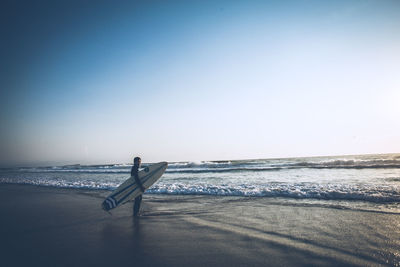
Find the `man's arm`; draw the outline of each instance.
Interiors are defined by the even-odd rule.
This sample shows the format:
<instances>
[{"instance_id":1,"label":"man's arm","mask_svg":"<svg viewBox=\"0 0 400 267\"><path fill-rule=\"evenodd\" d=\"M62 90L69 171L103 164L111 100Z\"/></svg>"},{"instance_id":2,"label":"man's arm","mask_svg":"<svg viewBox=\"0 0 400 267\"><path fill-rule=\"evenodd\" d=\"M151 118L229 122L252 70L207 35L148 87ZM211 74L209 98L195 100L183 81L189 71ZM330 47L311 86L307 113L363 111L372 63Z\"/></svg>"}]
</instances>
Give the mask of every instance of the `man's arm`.
<instances>
[{"instance_id":1,"label":"man's arm","mask_svg":"<svg viewBox=\"0 0 400 267\"><path fill-rule=\"evenodd\" d=\"M143 193L145 190L145 189L143 185L138 176L138 172L136 169L133 174L134 178L136 182L139 186L140 189Z\"/></svg>"}]
</instances>

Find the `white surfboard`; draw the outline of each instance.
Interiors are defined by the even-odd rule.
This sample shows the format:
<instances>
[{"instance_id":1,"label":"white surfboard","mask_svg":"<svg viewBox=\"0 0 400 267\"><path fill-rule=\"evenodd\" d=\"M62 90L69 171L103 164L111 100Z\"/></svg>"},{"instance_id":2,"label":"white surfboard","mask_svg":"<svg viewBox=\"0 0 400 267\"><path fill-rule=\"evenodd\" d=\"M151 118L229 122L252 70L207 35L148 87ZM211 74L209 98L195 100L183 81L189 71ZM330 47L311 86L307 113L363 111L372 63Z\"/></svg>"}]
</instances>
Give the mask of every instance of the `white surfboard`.
<instances>
[{"instance_id":1,"label":"white surfboard","mask_svg":"<svg viewBox=\"0 0 400 267\"><path fill-rule=\"evenodd\" d=\"M135 178L132 176L124 182L116 189L103 201L102 206L104 210L108 211L142 194L142 192L139 187L135 182ZM138 172L139 178L143 185L146 190L157 181L162 175L165 171L168 165L168 162L160 162L149 166Z\"/></svg>"}]
</instances>

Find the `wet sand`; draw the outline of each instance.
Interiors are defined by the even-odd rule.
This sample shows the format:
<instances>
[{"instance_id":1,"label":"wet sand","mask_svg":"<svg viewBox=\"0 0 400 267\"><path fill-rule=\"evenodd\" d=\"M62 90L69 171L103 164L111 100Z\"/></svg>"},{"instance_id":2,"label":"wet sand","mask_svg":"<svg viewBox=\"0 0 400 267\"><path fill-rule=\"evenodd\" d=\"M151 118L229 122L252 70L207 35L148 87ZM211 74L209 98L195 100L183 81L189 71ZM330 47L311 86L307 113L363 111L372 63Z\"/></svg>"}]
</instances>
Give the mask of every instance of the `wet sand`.
<instances>
[{"instance_id":1,"label":"wet sand","mask_svg":"<svg viewBox=\"0 0 400 267\"><path fill-rule=\"evenodd\" d=\"M0 223L2 266L116 266L120 265L139 266L333 266L400 266L400 215L395 213L336 208L330 206L277 199L232 197L143 195L142 216L136 220L132 216L132 202L115 209L111 215L100 209L103 198L110 192L89 190L61 189L23 185L1 184L0 189L1 218Z\"/></svg>"}]
</instances>

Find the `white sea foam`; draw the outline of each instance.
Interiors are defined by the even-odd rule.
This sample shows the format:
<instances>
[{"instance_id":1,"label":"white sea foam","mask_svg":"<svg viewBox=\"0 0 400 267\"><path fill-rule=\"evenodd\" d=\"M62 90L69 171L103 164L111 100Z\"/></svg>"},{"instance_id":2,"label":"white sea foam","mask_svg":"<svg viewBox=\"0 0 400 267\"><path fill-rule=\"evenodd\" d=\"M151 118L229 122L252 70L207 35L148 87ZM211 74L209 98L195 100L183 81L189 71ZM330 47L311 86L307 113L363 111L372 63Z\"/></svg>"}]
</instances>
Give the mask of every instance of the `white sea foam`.
<instances>
[{"instance_id":1,"label":"white sea foam","mask_svg":"<svg viewBox=\"0 0 400 267\"><path fill-rule=\"evenodd\" d=\"M329 157L313 158L273 159L230 161L176 162L170 163L166 172L160 180L146 192L154 194L174 194L268 197L279 197L305 199L356 200L380 203L395 202L400 202L400 160L399 155L369 155L367 156ZM103 189L112 190L129 177L131 164L82 165L75 165L42 167L30 168L16 168L0 169L0 183L20 183L69 188Z\"/></svg>"},{"instance_id":2,"label":"white sea foam","mask_svg":"<svg viewBox=\"0 0 400 267\"><path fill-rule=\"evenodd\" d=\"M178 183L170 184L162 184L158 183L149 190L149 193L181 195L209 195L232 196L272 197L284 197L304 199L346 200L359 200L382 203L385 202L400 202L399 188L377 187L358 187L346 185L327 185L323 186L316 184L267 184L254 186L250 185L221 185L199 184L194 185Z\"/></svg>"},{"instance_id":3,"label":"white sea foam","mask_svg":"<svg viewBox=\"0 0 400 267\"><path fill-rule=\"evenodd\" d=\"M149 189L146 193L159 194L186 195L208 195L231 196L273 197L283 197L303 199L347 200L358 200L381 203L390 202L400 202L400 186L374 185L365 185L333 184L297 183L290 184L284 183L248 184L220 184L198 183L193 184L180 182L170 183L158 182ZM0 183L17 183L68 188L100 189L109 190L115 189L121 182L89 180L76 181L64 179L21 179L17 180L4 178L0 178Z\"/></svg>"}]
</instances>

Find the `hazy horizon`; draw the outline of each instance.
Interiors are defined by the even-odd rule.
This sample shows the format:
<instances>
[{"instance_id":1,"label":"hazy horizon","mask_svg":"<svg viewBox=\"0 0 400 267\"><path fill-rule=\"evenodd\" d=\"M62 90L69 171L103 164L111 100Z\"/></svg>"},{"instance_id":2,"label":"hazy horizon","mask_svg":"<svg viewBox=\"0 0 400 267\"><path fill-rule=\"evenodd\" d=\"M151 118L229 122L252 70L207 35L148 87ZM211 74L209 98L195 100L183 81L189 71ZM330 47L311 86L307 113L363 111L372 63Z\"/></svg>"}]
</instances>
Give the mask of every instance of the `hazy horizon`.
<instances>
[{"instance_id":1,"label":"hazy horizon","mask_svg":"<svg viewBox=\"0 0 400 267\"><path fill-rule=\"evenodd\" d=\"M361 0L320 2L322 1L122 1L117 4L110 1L100 1L93 5L79 1L28 1L2 3L0 26L4 42L0 51L2 60L0 83L0 165L36 164L40 162L96 164L130 162L133 156L140 155L144 162L171 161L198 161L400 153L400 105L400 15L400 1Z\"/></svg>"}]
</instances>

